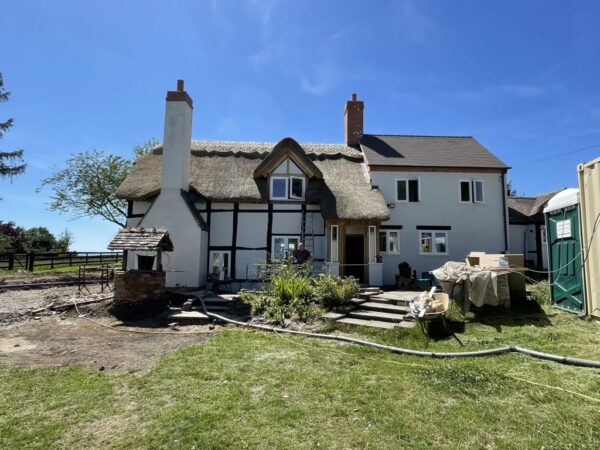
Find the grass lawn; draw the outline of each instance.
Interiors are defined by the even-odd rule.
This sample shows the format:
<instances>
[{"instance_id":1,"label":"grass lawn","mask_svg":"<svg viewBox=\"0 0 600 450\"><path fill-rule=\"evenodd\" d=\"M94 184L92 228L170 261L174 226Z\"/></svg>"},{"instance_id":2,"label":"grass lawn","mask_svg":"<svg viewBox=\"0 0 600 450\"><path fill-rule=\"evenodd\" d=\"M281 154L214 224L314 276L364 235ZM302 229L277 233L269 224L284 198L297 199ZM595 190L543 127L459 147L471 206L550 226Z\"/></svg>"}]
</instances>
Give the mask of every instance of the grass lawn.
<instances>
[{"instance_id":1,"label":"grass lawn","mask_svg":"<svg viewBox=\"0 0 600 450\"><path fill-rule=\"evenodd\" d=\"M148 373L107 374L77 367L57 369L24 369L0 365L0 448L268 448L521 448L599 448L600 439L600 371L560 365L513 354L494 357L453 360L438 360L395 355L382 351L326 341L229 328L206 344L190 347L166 356ZM546 306L542 313L493 313L484 319L470 318L460 336L465 345L461 348L454 339L431 341L427 349L445 351L481 349L511 343L550 352L600 360L600 323L585 321ZM377 341L423 350L426 343L418 328L383 331L352 330L353 334Z\"/></svg>"}]
</instances>

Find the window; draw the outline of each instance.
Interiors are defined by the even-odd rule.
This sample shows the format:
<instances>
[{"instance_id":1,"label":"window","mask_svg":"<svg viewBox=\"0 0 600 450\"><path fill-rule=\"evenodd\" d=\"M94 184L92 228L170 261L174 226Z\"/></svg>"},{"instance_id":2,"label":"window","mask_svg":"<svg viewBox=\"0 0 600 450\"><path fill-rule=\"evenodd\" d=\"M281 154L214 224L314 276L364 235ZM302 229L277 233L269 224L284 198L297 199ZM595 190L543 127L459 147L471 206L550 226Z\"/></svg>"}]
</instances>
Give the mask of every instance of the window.
<instances>
[{"instance_id":1,"label":"window","mask_svg":"<svg viewBox=\"0 0 600 450\"><path fill-rule=\"evenodd\" d=\"M417 178L415 179L397 179L396 182L396 200L402 202L420 202L420 186L419 179Z\"/></svg>"},{"instance_id":2,"label":"window","mask_svg":"<svg viewBox=\"0 0 600 450\"><path fill-rule=\"evenodd\" d=\"M143 271L152 271L153 269L155 256L151 256L137 255L138 269L138 270Z\"/></svg>"},{"instance_id":3,"label":"window","mask_svg":"<svg viewBox=\"0 0 600 450\"><path fill-rule=\"evenodd\" d=\"M387 254L399 254L399 240L400 234L399 230L380 230L380 253Z\"/></svg>"},{"instance_id":4,"label":"window","mask_svg":"<svg viewBox=\"0 0 600 450\"><path fill-rule=\"evenodd\" d=\"M217 278L222 280L229 276L230 272L230 251L211 251L209 256L210 266L210 274Z\"/></svg>"},{"instance_id":5,"label":"window","mask_svg":"<svg viewBox=\"0 0 600 450\"><path fill-rule=\"evenodd\" d=\"M420 231L420 254L435 255L444 255L448 254L448 233L444 231Z\"/></svg>"},{"instance_id":6,"label":"window","mask_svg":"<svg viewBox=\"0 0 600 450\"><path fill-rule=\"evenodd\" d=\"M299 199L304 199L304 177L295 177L293 176L289 178L291 182L290 193L290 198Z\"/></svg>"},{"instance_id":7,"label":"window","mask_svg":"<svg viewBox=\"0 0 600 450\"><path fill-rule=\"evenodd\" d=\"M288 199L288 177L271 177L271 199Z\"/></svg>"},{"instance_id":8,"label":"window","mask_svg":"<svg viewBox=\"0 0 600 450\"><path fill-rule=\"evenodd\" d=\"M460 180L459 187L460 203L484 203L484 186L482 180Z\"/></svg>"},{"instance_id":9,"label":"window","mask_svg":"<svg viewBox=\"0 0 600 450\"><path fill-rule=\"evenodd\" d=\"M306 179L303 173L297 165L293 161L287 158L272 172L270 180L270 198L273 200L302 200L305 196L305 191Z\"/></svg>"},{"instance_id":10,"label":"window","mask_svg":"<svg viewBox=\"0 0 600 450\"><path fill-rule=\"evenodd\" d=\"M277 236L272 238L272 259L275 260L288 259L293 257L295 251L297 250L299 242L299 237Z\"/></svg>"},{"instance_id":11,"label":"window","mask_svg":"<svg viewBox=\"0 0 600 450\"><path fill-rule=\"evenodd\" d=\"M331 247L330 249L331 261L333 262L337 262L338 260L338 225L331 225L330 232L330 243Z\"/></svg>"}]
</instances>

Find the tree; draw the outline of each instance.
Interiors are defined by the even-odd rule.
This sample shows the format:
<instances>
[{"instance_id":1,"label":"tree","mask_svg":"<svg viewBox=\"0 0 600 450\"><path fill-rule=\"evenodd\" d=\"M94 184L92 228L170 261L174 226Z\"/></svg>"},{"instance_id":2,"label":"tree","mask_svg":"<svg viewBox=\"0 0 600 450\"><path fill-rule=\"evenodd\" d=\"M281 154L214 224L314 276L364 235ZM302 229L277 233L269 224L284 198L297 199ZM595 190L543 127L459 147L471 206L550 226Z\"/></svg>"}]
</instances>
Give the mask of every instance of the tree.
<instances>
[{"instance_id":1,"label":"tree","mask_svg":"<svg viewBox=\"0 0 600 450\"><path fill-rule=\"evenodd\" d=\"M67 160L65 169L55 171L51 176L42 180L42 187L48 185L52 187L53 193L51 197L50 209L62 213L71 213L75 218L88 217L100 217L122 227L126 227L126 220L127 202L114 196L116 191L132 167L133 161L117 155L109 154L96 150L74 154ZM150 152L158 142L152 139L144 143L136 145L133 150L135 158Z\"/></svg>"},{"instance_id":2,"label":"tree","mask_svg":"<svg viewBox=\"0 0 600 450\"><path fill-rule=\"evenodd\" d=\"M18 150L14 151L0 151L0 177L13 176L18 175L24 172L26 165L22 163L23 159L23 150ZM2 74L0 72L0 103L7 102L10 96L10 92L6 91L5 92ZM4 135L13 125L13 118L9 118L4 122L0 122L0 140Z\"/></svg>"},{"instance_id":3,"label":"tree","mask_svg":"<svg viewBox=\"0 0 600 450\"><path fill-rule=\"evenodd\" d=\"M517 196L518 194L515 188L514 188L511 180L509 180L507 184L507 196L512 196L510 197Z\"/></svg>"},{"instance_id":4,"label":"tree","mask_svg":"<svg viewBox=\"0 0 600 450\"><path fill-rule=\"evenodd\" d=\"M25 230L21 227L16 226L15 222L4 222L0 221L0 234L2 237L1 241L2 241L4 247L4 252L13 253L26 253L28 250L28 242Z\"/></svg>"},{"instance_id":5,"label":"tree","mask_svg":"<svg viewBox=\"0 0 600 450\"><path fill-rule=\"evenodd\" d=\"M63 253L68 252L71 245L73 241L73 236L71 232L66 228L56 239L56 245L54 251L59 253Z\"/></svg>"},{"instance_id":6,"label":"tree","mask_svg":"<svg viewBox=\"0 0 600 450\"><path fill-rule=\"evenodd\" d=\"M57 245L56 237L45 227L35 227L26 230L26 234L28 242L28 247L29 251L37 253L46 253L54 251Z\"/></svg>"}]
</instances>

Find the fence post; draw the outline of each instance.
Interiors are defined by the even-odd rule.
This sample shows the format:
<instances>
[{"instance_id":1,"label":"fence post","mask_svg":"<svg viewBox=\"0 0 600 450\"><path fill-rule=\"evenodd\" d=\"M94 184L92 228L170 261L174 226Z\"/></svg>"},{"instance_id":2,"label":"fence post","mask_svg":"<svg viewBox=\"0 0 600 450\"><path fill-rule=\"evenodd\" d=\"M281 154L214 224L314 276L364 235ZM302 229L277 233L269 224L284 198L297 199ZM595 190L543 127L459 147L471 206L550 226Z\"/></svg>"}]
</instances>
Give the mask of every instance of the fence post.
<instances>
[{"instance_id":1,"label":"fence post","mask_svg":"<svg viewBox=\"0 0 600 450\"><path fill-rule=\"evenodd\" d=\"M99 265L102 265L102 252L101 253L100 251L99 256L100 254Z\"/></svg>"},{"instance_id":2,"label":"fence post","mask_svg":"<svg viewBox=\"0 0 600 450\"><path fill-rule=\"evenodd\" d=\"M54 269L54 254L51 254L51 270Z\"/></svg>"},{"instance_id":3,"label":"fence post","mask_svg":"<svg viewBox=\"0 0 600 450\"><path fill-rule=\"evenodd\" d=\"M9 254L8 257L8 270L12 270L14 267L14 254Z\"/></svg>"},{"instance_id":4,"label":"fence post","mask_svg":"<svg viewBox=\"0 0 600 450\"><path fill-rule=\"evenodd\" d=\"M33 251L28 254L28 269L31 273L32 272L34 271L35 259Z\"/></svg>"},{"instance_id":5,"label":"fence post","mask_svg":"<svg viewBox=\"0 0 600 450\"><path fill-rule=\"evenodd\" d=\"M73 266L72 265L72 252L69 252L69 267Z\"/></svg>"},{"instance_id":6,"label":"fence post","mask_svg":"<svg viewBox=\"0 0 600 450\"><path fill-rule=\"evenodd\" d=\"M88 262L88 252L86 252L85 255L85 263L87 266Z\"/></svg>"}]
</instances>

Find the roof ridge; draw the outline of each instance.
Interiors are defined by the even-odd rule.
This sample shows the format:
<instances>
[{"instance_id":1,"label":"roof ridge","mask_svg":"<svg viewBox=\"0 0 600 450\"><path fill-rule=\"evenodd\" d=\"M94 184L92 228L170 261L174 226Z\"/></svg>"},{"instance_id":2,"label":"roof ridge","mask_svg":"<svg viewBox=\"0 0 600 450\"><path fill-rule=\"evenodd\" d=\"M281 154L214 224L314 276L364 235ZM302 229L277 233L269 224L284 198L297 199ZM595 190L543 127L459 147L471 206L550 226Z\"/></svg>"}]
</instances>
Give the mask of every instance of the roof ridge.
<instances>
[{"instance_id":1,"label":"roof ridge","mask_svg":"<svg viewBox=\"0 0 600 450\"><path fill-rule=\"evenodd\" d=\"M192 142L220 143L237 144L254 144L275 145L280 141L259 141L225 140L218 140L196 139L192 139ZM301 145L320 145L339 146L350 147L344 143L327 143L309 142L305 142L297 141ZM159 146L163 146L160 143Z\"/></svg>"},{"instance_id":2,"label":"roof ridge","mask_svg":"<svg viewBox=\"0 0 600 450\"><path fill-rule=\"evenodd\" d=\"M364 133L363 136L382 136L405 137L413 137L436 138L470 138L474 139L473 136L465 135L430 135L408 134L399 134L377 133Z\"/></svg>"}]
</instances>

